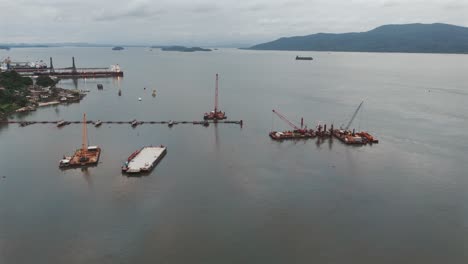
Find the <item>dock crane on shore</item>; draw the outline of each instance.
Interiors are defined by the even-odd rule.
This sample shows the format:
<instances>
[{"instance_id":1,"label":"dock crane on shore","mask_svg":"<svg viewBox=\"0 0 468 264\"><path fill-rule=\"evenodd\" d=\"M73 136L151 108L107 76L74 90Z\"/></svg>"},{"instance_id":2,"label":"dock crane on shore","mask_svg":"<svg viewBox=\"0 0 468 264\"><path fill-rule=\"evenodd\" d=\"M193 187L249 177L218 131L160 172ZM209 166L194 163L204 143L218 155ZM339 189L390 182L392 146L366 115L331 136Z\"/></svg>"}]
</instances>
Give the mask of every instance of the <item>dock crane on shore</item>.
<instances>
[{"instance_id":1,"label":"dock crane on shore","mask_svg":"<svg viewBox=\"0 0 468 264\"><path fill-rule=\"evenodd\" d=\"M279 118L285 122L290 126L296 131L302 134L307 132L307 129L304 129L302 128L303 124L303 119L301 119L301 128L300 128L290 121L284 116L277 111L273 109L272 112L276 114Z\"/></svg>"}]
</instances>

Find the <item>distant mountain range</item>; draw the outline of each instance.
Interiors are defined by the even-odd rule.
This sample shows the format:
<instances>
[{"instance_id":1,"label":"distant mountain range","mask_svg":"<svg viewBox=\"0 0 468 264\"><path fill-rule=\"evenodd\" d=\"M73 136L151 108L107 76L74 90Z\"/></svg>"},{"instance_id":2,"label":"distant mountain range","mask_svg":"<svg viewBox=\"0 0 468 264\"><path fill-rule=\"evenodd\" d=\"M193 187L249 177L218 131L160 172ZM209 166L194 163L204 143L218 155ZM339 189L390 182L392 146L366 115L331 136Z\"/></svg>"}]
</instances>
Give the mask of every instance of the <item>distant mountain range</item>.
<instances>
[{"instance_id":1,"label":"distant mountain range","mask_svg":"<svg viewBox=\"0 0 468 264\"><path fill-rule=\"evenodd\" d=\"M256 45L247 49L256 50L280 50L303 51L337 51L360 52L397 52L420 53L468 53L468 28L459 26L439 23L433 24L419 24L385 25L381 26L367 32L335 34L325 33L321 33L304 36L281 38L274 41Z\"/></svg>"},{"instance_id":2,"label":"distant mountain range","mask_svg":"<svg viewBox=\"0 0 468 264\"><path fill-rule=\"evenodd\" d=\"M159 48L163 51L173 51L186 52L205 51L212 51L211 49L207 49L198 47L193 47L175 46L153 46L150 48Z\"/></svg>"}]
</instances>

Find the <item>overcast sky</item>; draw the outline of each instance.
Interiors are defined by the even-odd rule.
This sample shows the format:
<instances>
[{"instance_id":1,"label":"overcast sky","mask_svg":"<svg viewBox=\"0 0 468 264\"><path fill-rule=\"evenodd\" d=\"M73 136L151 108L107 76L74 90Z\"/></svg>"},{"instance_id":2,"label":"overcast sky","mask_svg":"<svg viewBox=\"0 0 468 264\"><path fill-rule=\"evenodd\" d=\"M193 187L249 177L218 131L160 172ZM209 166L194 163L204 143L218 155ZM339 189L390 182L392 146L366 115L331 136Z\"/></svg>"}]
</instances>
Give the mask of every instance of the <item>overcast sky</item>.
<instances>
[{"instance_id":1,"label":"overcast sky","mask_svg":"<svg viewBox=\"0 0 468 264\"><path fill-rule=\"evenodd\" d=\"M125 44L171 44L194 45L212 45L237 43L255 44L276 39L283 36L305 35L321 32L330 32L334 33L366 31L383 24L419 23L429 23L440 22L464 26L468 26L468 0L289 0L199 0L60 0L0 0L0 43L33 42L37 43L56 42L79 42Z\"/></svg>"}]
</instances>

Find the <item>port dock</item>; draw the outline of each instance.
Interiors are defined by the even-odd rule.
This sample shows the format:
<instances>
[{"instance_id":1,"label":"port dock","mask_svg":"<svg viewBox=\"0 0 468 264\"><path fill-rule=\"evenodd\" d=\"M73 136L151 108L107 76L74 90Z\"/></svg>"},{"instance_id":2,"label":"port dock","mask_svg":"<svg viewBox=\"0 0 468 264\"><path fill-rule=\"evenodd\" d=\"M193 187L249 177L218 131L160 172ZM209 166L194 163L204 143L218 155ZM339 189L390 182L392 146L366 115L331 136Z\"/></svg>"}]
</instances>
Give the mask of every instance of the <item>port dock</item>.
<instances>
[{"instance_id":1,"label":"port dock","mask_svg":"<svg viewBox=\"0 0 468 264\"><path fill-rule=\"evenodd\" d=\"M167 148L161 145L156 147L151 146L147 146L131 154L125 163L122 167L122 172L132 174L149 172L154 168L165 155L167 151Z\"/></svg>"},{"instance_id":2,"label":"port dock","mask_svg":"<svg viewBox=\"0 0 468 264\"><path fill-rule=\"evenodd\" d=\"M111 65L109 68L101 67L77 68L75 64L75 60L72 56L72 66L64 68L54 68L52 58L50 58L50 63L49 67L36 68L32 67L10 68L13 70L24 76L52 76L63 79L70 78L98 78L119 77L123 77L124 74L119 65Z\"/></svg>"}]
</instances>

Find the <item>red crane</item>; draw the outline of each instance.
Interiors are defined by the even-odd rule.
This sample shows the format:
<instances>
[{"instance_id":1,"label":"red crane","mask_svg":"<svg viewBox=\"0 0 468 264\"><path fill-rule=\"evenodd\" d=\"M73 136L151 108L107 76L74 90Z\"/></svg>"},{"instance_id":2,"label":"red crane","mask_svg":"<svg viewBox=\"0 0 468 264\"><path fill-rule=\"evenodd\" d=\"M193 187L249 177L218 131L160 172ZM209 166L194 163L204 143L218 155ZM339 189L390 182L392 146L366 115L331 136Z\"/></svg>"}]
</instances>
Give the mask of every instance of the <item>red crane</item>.
<instances>
[{"instance_id":1,"label":"red crane","mask_svg":"<svg viewBox=\"0 0 468 264\"><path fill-rule=\"evenodd\" d=\"M209 112L204 114L204 120L220 120L225 119L227 118L224 112L218 110L218 74L216 74L215 93L215 102L214 111Z\"/></svg>"},{"instance_id":2,"label":"red crane","mask_svg":"<svg viewBox=\"0 0 468 264\"><path fill-rule=\"evenodd\" d=\"M300 128L290 121L285 117L281 114L273 109L272 112L276 114L278 117L284 121L296 131L301 132L299 133L304 133L307 131L305 130L301 128ZM302 120L301 123L302 125Z\"/></svg>"},{"instance_id":3,"label":"red crane","mask_svg":"<svg viewBox=\"0 0 468 264\"><path fill-rule=\"evenodd\" d=\"M218 111L218 73L216 73L216 77L215 92L215 103L214 110L216 114Z\"/></svg>"}]
</instances>

